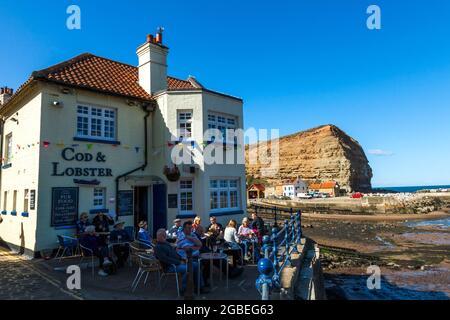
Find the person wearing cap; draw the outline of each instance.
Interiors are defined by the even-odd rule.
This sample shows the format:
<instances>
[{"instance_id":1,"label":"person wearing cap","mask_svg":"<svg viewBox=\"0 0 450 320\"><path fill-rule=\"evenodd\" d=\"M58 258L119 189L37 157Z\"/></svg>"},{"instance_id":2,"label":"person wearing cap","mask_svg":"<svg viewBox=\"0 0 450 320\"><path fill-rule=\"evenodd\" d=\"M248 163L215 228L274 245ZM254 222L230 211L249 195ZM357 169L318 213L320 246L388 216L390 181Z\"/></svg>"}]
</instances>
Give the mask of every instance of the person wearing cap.
<instances>
[{"instance_id":1,"label":"person wearing cap","mask_svg":"<svg viewBox=\"0 0 450 320\"><path fill-rule=\"evenodd\" d=\"M138 234L138 241L142 242L150 246L152 246L152 241L148 232L148 225L146 221L141 221L140 223L139 221L138 227L140 228Z\"/></svg>"},{"instance_id":2,"label":"person wearing cap","mask_svg":"<svg viewBox=\"0 0 450 320\"><path fill-rule=\"evenodd\" d=\"M123 242L130 242L131 240L130 236L124 229L124 221L117 221L114 226L114 230L110 233L110 240L117 243L113 244L113 251L117 258L117 267L120 268L124 266L128 258L129 254L129 244Z\"/></svg>"},{"instance_id":3,"label":"person wearing cap","mask_svg":"<svg viewBox=\"0 0 450 320\"><path fill-rule=\"evenodd\" d=\"M173 221L174 225L167 231L167 241L173 243L176 241L178 233L181 231L181 219L178 219L178 218Z\"/></svg>"}]
</instances>

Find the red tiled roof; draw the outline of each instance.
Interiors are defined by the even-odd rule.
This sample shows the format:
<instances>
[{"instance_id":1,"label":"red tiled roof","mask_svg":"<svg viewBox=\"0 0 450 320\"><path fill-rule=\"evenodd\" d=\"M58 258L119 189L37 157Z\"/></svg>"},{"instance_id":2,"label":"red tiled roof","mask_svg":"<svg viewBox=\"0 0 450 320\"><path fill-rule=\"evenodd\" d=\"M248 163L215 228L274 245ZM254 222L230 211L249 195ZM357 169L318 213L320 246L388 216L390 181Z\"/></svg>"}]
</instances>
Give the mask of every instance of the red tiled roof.
<instances>
[{"instance_id":1,"label":"red tiled roof","mask_svg":"<svg viewBox=\"0 0 450 320\"><path fill-rule=\"evenodd\" d=\"M64 62L42 70L33 73L32 77L62 84L89 89L111 94L146 100L150 100L153 98L138 84L138 68L127 64L96 56L89 53L85 53ZM168 90L191 89L196 89L189 81L168 77Z\"/></svg>"},{"instance_id":2,"label":"red tiled roof","mask_svg":"<svg viewBox=\"0 0 450 320\"><path fill-rule=\"evenodd\" d=\"M260 191L265 191L265 186L262 184L252 184L252 186L248 189L252 189L254 188Z\"/></svg>"},{"instance_id":3,"label":"red tiled roof","mask_svg":"<svg viewBox=\"0 0 450 320\"><path fill-rule=\"evenodd\" d=\"M313 183L309 185L309 189L332 189L336 187L337 183L334 181L326 181L328 182L318 183Z\"/></svg>"}]
</instances>

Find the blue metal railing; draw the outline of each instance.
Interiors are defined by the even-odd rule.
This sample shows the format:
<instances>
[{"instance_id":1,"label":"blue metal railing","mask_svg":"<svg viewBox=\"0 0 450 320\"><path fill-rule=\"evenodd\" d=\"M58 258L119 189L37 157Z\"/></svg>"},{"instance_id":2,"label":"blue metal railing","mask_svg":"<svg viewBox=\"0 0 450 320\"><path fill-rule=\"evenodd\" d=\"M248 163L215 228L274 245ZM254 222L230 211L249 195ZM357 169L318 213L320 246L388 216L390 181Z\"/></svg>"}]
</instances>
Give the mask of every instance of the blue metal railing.
<instances>
[{"instance_id":1,"label":"blue metal railing","mask_svg":"<svg viewBox=\"0 0 450 320\"><path fill-rule=\"evenodd\" d=\"M291 266L292 261L291 258L292 253L298 253L297 247L301 242L302 233L301 224L301 210L294 214L290 209L290 219L286 219L281 229L275 224L271 231L271 236L263 236L263 247L264 257L258 261L258 270L260 274L256 282L256 286L261 295L263 300L269 300L271 289L280 289L281 285L280 280L281 274L284 268Z\"/></svg>"}]
</instances>

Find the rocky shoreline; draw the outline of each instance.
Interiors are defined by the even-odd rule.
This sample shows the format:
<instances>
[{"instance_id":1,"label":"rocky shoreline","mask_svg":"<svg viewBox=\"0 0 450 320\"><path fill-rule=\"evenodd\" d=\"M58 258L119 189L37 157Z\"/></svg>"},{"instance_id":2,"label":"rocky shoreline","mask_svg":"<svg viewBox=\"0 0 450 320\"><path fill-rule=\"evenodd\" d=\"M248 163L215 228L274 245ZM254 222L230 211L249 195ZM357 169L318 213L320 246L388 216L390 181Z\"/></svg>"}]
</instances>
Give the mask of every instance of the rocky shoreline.
<instances>
[{"instance_id":1,"label":"rocky shoreline","mask_svg":"<svg viewBox=\"0 0 450 320\"><path fill-rule=\"evenodd\" d=\"M304 217L303 222L305 235L315 240L321 248L321 262L324 272L327 288L327 293L330 299L450 299L450 231L448 227L431 223L425 225L408 223L408 220L392 221L388 220L370 221L352 220L346 221L344 216L337 219L316 219L312 217ZM366 283L368 276L367 267L371 265L376 265L380 267L382 274L382 290L368 290ZM443 213L447 217L438 221L448 221L450 214L450 209L445 209Z\"/></svg>"}]
</instances>

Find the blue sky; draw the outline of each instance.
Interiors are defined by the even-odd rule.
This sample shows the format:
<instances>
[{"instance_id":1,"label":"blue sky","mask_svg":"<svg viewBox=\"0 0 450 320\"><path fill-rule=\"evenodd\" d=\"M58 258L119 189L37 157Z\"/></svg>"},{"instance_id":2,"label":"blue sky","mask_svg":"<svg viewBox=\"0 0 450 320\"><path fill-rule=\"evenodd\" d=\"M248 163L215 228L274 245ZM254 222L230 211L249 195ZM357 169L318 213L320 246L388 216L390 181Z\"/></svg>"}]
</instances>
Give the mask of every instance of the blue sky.
<instances>
[{"instance_id":1,"label":"blue sky","mask_svg":"<svg viewBox=\"0 0 450 320\"><path fill-rule=\"evenodd\" d=\"M152 1L130 0L123 4L113 1L19 1L0 0L1 51L0 84L17 88L33 71L47 67L83 52L87 52L136 65L135 49L160 25L165 27L165 43L170 47L169 74L183 78L193 75L208 87L243 97L245 101L245 127L279 128L282 135L329 123L335 124L359 141L364 148L374 172L373 186L450 184L450 2L442 0L351 0L205 1ZM382 15L382 29L373 31L366 29L366 9L371 4L380 5ZM82 13L82 29L70 31L66 27L66 8L73 3L79 5Z\"/></svg>"}]
</instances>

